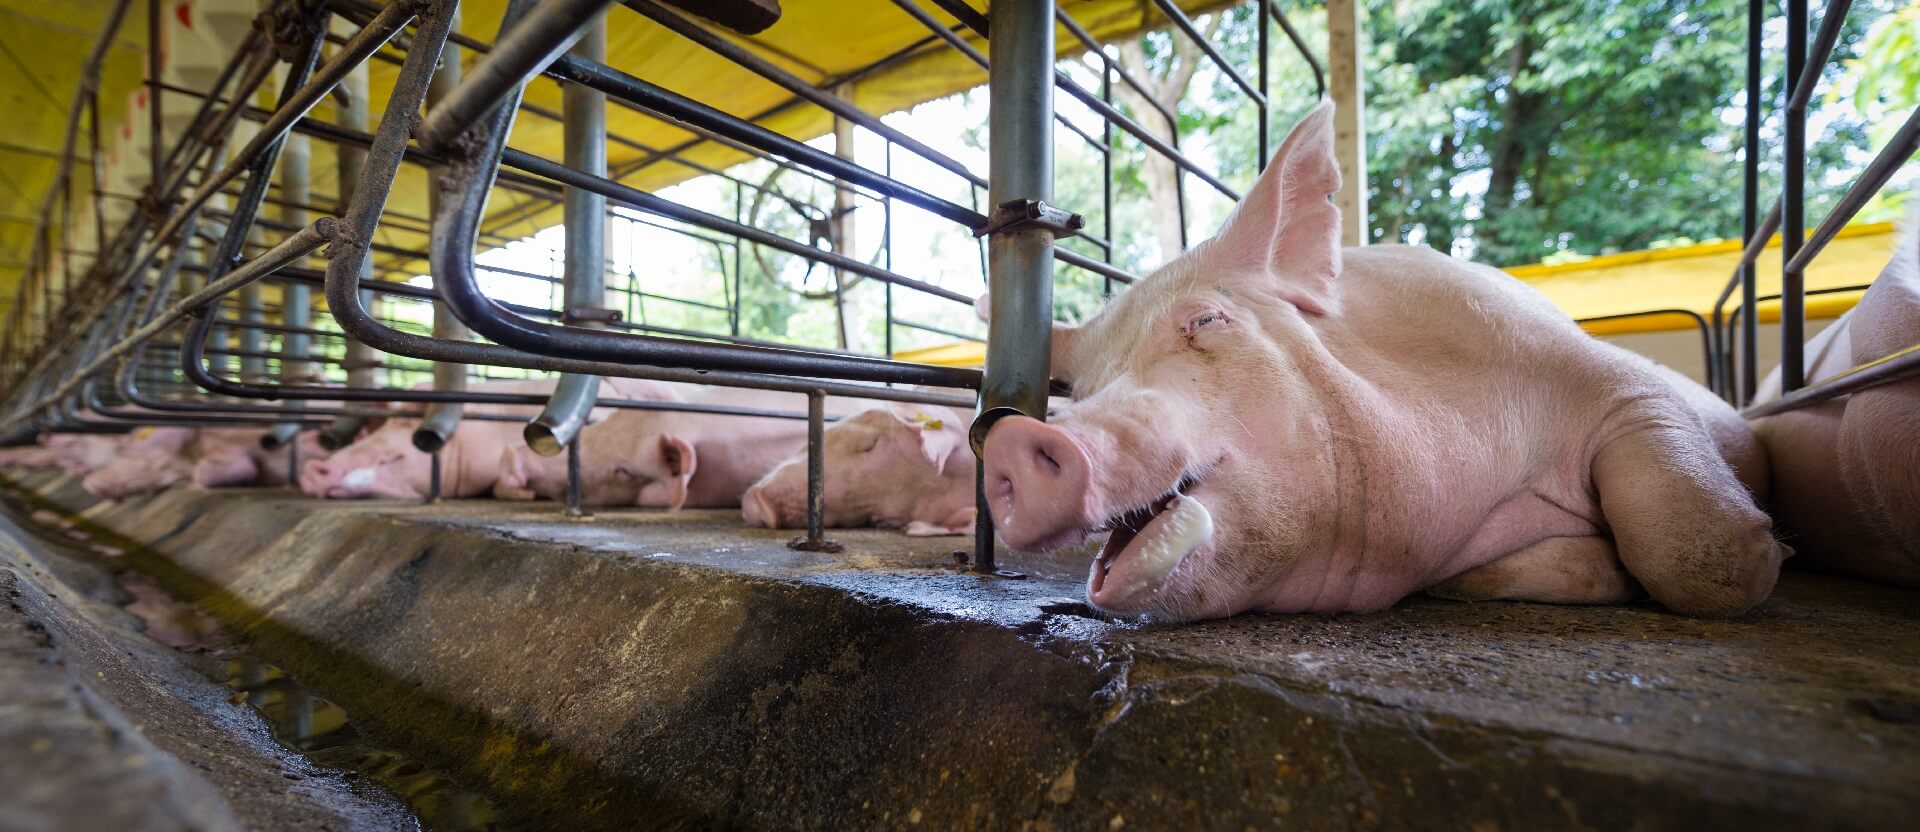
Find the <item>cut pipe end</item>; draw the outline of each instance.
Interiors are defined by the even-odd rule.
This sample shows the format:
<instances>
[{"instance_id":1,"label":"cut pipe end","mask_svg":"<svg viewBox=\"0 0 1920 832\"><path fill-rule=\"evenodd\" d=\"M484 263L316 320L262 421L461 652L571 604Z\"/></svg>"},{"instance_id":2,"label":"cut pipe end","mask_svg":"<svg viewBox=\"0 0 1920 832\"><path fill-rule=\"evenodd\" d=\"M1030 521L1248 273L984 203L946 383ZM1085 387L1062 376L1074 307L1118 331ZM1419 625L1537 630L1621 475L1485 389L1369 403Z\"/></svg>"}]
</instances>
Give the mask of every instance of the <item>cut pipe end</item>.
<instances>
[{"instance_id":1,"label":"cut pipe end","mask_svg":"<svg viewBox=\"0 0 1920 832\"><path fill-rule=\"evenodd\" d=\"M445 447L448 440L438 432L427 428L419 428L412 434L412 443L420 451L431 454L437 453Z\"/></svg>"},{"instance_id":2,"label":"cut pipe end","mask_svg":"<svg viewBox=\"0 0 1920 832\"><path fill-rule=\"evenodd\" d=\"M565 450L566 445L557 434L553 427L537 422L527 424L523 431L523 436L529 447L537 454L549 457L558 455Z\"/></svg>"}]
</instances>

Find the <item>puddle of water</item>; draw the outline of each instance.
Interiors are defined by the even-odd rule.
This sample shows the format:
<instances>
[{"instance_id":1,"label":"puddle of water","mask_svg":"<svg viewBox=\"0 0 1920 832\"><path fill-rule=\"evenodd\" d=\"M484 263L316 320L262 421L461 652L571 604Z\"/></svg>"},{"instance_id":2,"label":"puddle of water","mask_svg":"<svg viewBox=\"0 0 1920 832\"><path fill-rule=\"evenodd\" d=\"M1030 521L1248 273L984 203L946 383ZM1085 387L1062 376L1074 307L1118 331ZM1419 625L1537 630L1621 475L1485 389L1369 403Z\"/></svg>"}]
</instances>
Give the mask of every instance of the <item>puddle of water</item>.
<instances>
[{"instance_id":1,"label":"puddle of water","mask_svg":"<svg viewBox=\"0 0 1920 832\"><path fill-rule=\"evenodd\" d=\"M225 660L226 684L268 723L276 740L324 767L356 772L386 787L411 808L422 827L430 832L483 832L500 829L494 804L483 795L464 788L442 774L401 753L367 744L343 708L299 684L280 668L241 655Z\"/></svg>"}]
</instances>

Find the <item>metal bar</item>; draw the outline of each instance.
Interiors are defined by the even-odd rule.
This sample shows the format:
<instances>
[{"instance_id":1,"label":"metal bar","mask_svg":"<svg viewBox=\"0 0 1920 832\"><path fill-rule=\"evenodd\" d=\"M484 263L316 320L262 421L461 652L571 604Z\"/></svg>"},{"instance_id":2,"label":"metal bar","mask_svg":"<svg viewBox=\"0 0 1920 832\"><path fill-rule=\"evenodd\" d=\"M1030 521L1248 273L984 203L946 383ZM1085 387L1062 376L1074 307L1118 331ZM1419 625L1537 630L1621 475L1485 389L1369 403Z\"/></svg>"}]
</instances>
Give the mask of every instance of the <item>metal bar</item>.
<instances>
[{"instance_id":1,"label":"metal bar","mask_svg":"<svg viewBox=\"0 0 1920 832\"><path fill-rule=\"evenodd\" d=\"M444 153L455 140L488 115L504 99L530 77L544 70L563 54L584 31L586 24L611 4L613 0L547 0L526 16L526 21L499 39L466 80L420 122L419 138L423 147ZM419 46L417 35L412 46Z\"/></svg>"},{"instance_id":2,"label":"metal bar","mask_svg":"<svg viewBox=\"0 0 1920 832\"><path fill-rule=\"evenodd\" d=\"M437 402L428 405L426 414L412 435L412 443L418 449L439 456L439 451L453 438L464 411L464 404ZM436 106L452 94L461 84L463 71L458 48L447 48L439 57L428 88L427 101L429 108ZM464 390L467 386L468 366L450 362L435 362L432 367L432 389L443 392ZM432 309L432 335L441 340L468 340L472 335L449 309L437 304ZM442 196L438 187L429 187L429 215L433 214ZM429 182L435 182L448 173L446 166L433 166L428 169ZM447 13L451 16L450 28L458 29L460 12L456 6Z\"/></svg>"},{"instance_id":3,"label":"metal bar","mask_svg":"<svg viewBox=\"0 0 1920 832\"><path fill-rule=\"evenodd\" d=\"M1747 39L1746 88L1747 104L1744 129L1745 158L1743 162L1743 240L1751 240L1757 231L1762 80L1763 41L1766 6L1764 0L1749 0ZM1737 273L1741 288L1741 308L1746 315L1741 329L1740 380L1736 394L1730 367L1724 367L1719 376L1726 388L1722 396L1737 402L1751 401L1757 385L1757 325L1756 314L1757 268L1744 255ZM1717 323L1720 316L1720 304L1715 305L1714 316Z\"/></svg>"},{"instance_id":4,"label":"metal bar","mask_svg":"<svg viewBox=\"0 0 1920 832\"><path fill-rule=\"evenodd\" d=\"M1171 22L1211 59L1219 70L1225 75L1264 111L1268 98L1241 74L1236 67L1211 44L1182 10L1169 0L1150 0Z\"/></svg>"},{"instance_id":5,"label":"metal bar","mask_svg":"<svg viewBox=\"0 0 1920 832\"><path fill-rule=\"evenodd\" d=\"M1885 357L1857 366L1812 385L1785 394L1779 399L1745 409L1741 415L1749 419L1759 418L1809 406L1876 386L1920 375L1920 344L1915 344Z\"/></svg>"},{"instance_id":6,"label":"metal bar","mask_svg":"<svg viewBox=\"0 0 1920 832\"><path fill-rule=\"evenodd\" d=\"M1007 227L988 236L990 293L994 306L987 342L986 370L980 389L979 413L972 430L976 452L994 420L1014 413L1044 420L1051 381L1049 375L1054 233L1048 228L1030 224ZM1034 0L1004 6L988 88L995 105L990 114L990 204L1009 205L1025 199L1043 203L1052 200L1053 167L1051 123L1048 116L1053 110L1054 11L1053 0ZM975 555L974 570L989 573L997 570L990 539ZM979 507L984 517L988 508L983 500Z\"/></svg>"},{"instance_id":7,"label":"metal bar","mask_svg":"<svg viewBox=\"0 0 1920 832\"><path fill-rule=\"evenodd\" d=\"M608 207L606 196L577 187L566 189L563 208L565 244L563 308L570 316L578 310L599 310L605 306L606 247ZM575 440L585 425L599 393L600 377L568 373L562 376L545 408L525 428L524 437L533 452L550 457L567 448L570 476L569 513L578 512L577 476L578 458ZM563 153L566 166L603 178L608 168L605 93L572 84L563 89ZM604 16L593 23L573 47L572 54L584 60L605 63L607 27ZM592 321L580 321L581 326L597 326Z\"/></svg>"},{"instance_id":8,"label":"metal bar","mask_svg":"<svg viewBox=\"0 0 1920 832\"><path fill-rule=\"evenodd\" d=\"M1803 271L1811 262L1866 205L1920 148L1920 108L1916 108L1908 118L1819 225L1806 239L1800 250L1787 259L1788 268Z\"/></svg>"},{"instance_id":9,"label":"metal bar","mask_svg":"<svg viewBox=\"0 0 1920 832\"><path fill-rule=\"evenodd\" d=\"M1781 364L1783 391L1790 392L1805 385L1804 350L1804 269L1791 265L1805 241L1805 167L1806 113L1804 101L1797 109L1790 103L1784 114L1784 149L1782 239L1782 255L1785 266L1782 273ZM1808 14L1808 0L1787 0L1787 24L1785 85L1796 90L1806 69Z\"/></svg>"}]
</instances>

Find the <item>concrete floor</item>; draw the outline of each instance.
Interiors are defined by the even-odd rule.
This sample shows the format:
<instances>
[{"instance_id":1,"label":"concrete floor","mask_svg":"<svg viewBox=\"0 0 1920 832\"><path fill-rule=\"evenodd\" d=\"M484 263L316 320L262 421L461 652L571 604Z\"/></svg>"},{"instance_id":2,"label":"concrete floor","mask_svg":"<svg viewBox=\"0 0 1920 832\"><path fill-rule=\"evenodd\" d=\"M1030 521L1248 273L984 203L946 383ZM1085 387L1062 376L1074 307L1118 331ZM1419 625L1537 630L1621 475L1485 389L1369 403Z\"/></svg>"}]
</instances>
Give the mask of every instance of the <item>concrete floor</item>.
<instances>
[{"instance_id":1,"label":"concrete floor","mask_svg":"<svg viewBox=\"0 0 1920 832\"><path fill-rule=\"evenodd\" d=\"M729 513L604 512L590 521L564 521L552 504L454 503L437 506L309 501L274 492L170 492L116 506L93 504L64 477L17 477L16 510L72 514L95 542L128 551L111 565L136 570L212 613L231 635L344 706L359 726L488 794L513 828L1439 828L1904 828L1920 807L1920 594L1794 573L1761 610L1732 623L1683 619L1650 606L1587 608L1414 599L1377 616L1255 616L1177 628L1107 621L1083 603L1084 558L1002 555L1026 580L979 578L954 563L964 538L911 539L883 531L838 531L842 555L790 552L786 533L744 528Z\"/></svg>"}]
</instances>

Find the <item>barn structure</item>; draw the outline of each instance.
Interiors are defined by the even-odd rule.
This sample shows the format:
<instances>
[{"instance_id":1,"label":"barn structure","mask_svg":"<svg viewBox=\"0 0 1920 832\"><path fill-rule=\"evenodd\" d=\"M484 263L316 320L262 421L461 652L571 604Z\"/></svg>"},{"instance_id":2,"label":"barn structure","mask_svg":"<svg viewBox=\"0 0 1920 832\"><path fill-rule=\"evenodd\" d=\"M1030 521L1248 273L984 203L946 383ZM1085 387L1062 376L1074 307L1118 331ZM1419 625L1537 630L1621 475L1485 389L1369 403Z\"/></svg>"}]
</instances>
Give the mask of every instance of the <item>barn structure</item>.
<instances>
[{"instance_id":1,"label":"barn structure","mask_svg":"<svg viewBox=\"0 0 1920 832\"><path fill-rule=\"evenodd\" d=\"M1411 597L1367 615L1251 614L1200 623L1124 616L1089 602L1087 547L1035 554L999 546L976 452L1000 420L1044 420L1074 392L1049 372L1049 333L1064 298L1120 296L1138 281L1116 242L1115 158L1139 152L1168 167L1179 234L1228 214L1315 99L1281 100L1270 79L1293 71L1331 103L1344 242L1366 240L1362 8L1327 0L1325 35L1299 27L1273 0L0 0L8 86L0 247L0 444L0 585L0 813L21 829L536 828L1894 828L1920 808L1920 596L1896 583L1789 570L1764 606L1728 621L1681 617L1654 603L1578 606ZM1764 195L1749 153L1745 238L1509 270L1591 333L1675 367L1755 420L1915 382L1920 341L1837 374L1808 376L1808 339L1860 300L1896 245L1893 227L1854 219L1920 146L1917 112L1817 224L1807 216L1806 111L1850 7L1836 0L1814 28L1804 0L1786 3L1785 192ZM1252 153L1195 139L1119 46L1152 31L1244 100ZM887 466L835 467L871 422L917 449ZM1753 0L1748 90L1757 99L1763 24L1778 12ZM928 460L943 502L887 493ZM1253 21L1251 42L1221 43L1207 22L1232 13ZM1068 165L1098 172L1092 189L1055 190Z\"/></svg>"}]
</instances>

